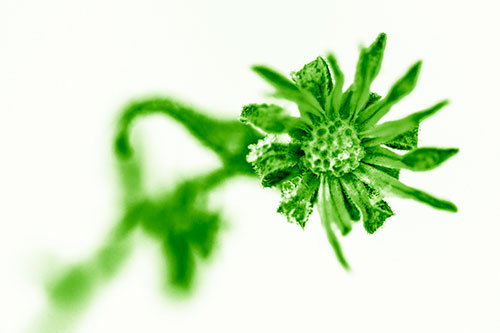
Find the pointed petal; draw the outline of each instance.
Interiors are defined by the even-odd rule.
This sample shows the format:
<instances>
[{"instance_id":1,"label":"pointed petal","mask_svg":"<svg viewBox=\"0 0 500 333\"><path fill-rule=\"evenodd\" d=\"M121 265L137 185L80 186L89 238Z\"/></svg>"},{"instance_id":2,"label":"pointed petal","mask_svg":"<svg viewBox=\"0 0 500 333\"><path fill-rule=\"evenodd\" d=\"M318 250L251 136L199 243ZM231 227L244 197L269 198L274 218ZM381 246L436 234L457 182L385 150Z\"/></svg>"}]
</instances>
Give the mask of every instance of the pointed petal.
<instances>
[{"instance_id":1,"label":"pointed petal","mask_svg":"<svg viewBox=\"0 0 500 333\"><path fill-rule=\"evenodd\" d=\"M339 66L336 59L332 53L327 54L327 60L333 72L334 79L335 83L334 82L334 87L329 97L329 104L326 108L327 113L332 119L336 116L338 117L341 104L342 100L342 92L344 81L344 75Z\"/></svg>"},{"instance_id":2,"label":"pointed petal","mask_svg":"<svg viewBox=\"0 0 500 333\"><path fill-rule=\"evenodd\" d=\"M360 114L357 120L358 128L361 129L367 129L373 126L389 111L391 107L412 91L416 85L421 66L421 61L419 61L412 66L411 66L404 76L397 81L391 88L388 94L385 98L366 109Z\"/></svg>"},{"instance_id":3,"label":"pointed petal","mask_svg":"<svg viewBox=\"0 0 500 333\"><path fill-rule=\"evenodd\" d=\"M444 149L438 148L420 148L406 154L402 158L402 162L409 168L414 171L426 171L435 168L444 162L451 157L458 153L459 149L455 148Z\"/></svg>"},{"instance_id":4,"label":"pointed petal","mask_svg":"<svg viewBox=\"0 0 500 333\"><path fill-rule=\"evenodd\" d=\"M371 84L377 75L381 67L384 52L386 43L386 35L382 32L373 43L366 49L362 49L357 66L353 85L354 89L353 99L351 106L350 119L355 120L357 117L359 111L365 106L369 96Z\"/></svg>"},{"instance_id":5,"label":"pointed petal","mask_svg":"<svg viewBox=\"0 0 500 333\"><path fill-rule=\"evenodd\" d=\"M349 270L349 265L346 260L343 254L341 247L334 230L332 229L331 224L335 218L335 214L333 210L332 200L331 199L329 186L326 177L322 177L321 181L321 185L319 190L318 209L322 223L324 227L329 241L339 261L343 267L347 270Z\"/></svg>"},{"instance_id":6,"label":"pointed petal","mask_svg":"<svg viewBox=\"0 0 500 333\"><path fill-rule=\"evenodd\" d=\"M338 179L334 178L329 181L331 195L332 201L332 206L337 217L335 221L341 232L343 236L347 234L352 230L352 223L349 212L345 205L344 195Z\"/></svg>"},{"instance_id":7,"label":"pointed petal","mask_svg":"<svg viewBox=\"0 0 500 333\"><path fill-rule=\"evenodd\" d=\"M353 172L357 177L368 184L380 189L381 191L393 194L403 198L408 198L425 203L435 208L455 212L457 211L457 207L451 202L441 199L435 197L420 190L407 186L396 179L379 170L362 162L359 167L355 170Z\"/></svg>"},{"instance_id":8,"label":"pointed petal","mask_svg":"<svg viewBox=\"0 0 500 333\"><path fill-rule=\"evenodd\" d=\"M394 121L388 121L368 130L361 132L360 136L364 138L372 138L363 145L368 146L375 146L389 142L401 134L406 132L419 125L420 122L426 118L434 114L449 103L446 99L425 110L414 113L404 118Z\"/></svg>"},{"instance_id":9,"label":"pointed petal","mask_svg":"<svg viewBox=\"0 0 500 333\"><path fill-rule=\"evenodd\" d=\"M363 157L363 162L370 164L399 169L406 167L406 164L402 162L402 156L399 155L386 148L380 147L372 147L365 150L366 154L364 158Z\"/></svg>"}]
</instances>

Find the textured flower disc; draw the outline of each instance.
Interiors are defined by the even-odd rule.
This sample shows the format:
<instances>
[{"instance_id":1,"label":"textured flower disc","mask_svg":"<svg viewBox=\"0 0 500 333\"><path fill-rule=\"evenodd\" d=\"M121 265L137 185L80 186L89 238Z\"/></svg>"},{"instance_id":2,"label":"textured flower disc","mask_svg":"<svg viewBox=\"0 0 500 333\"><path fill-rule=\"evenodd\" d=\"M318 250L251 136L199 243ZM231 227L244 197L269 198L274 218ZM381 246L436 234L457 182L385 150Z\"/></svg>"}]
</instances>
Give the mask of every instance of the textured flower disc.
<instances>
[{"instance_id":1,"label":"textured flower disc","mask_svg":"<svg viewBox=\"0 0 500 333\"><path fill-rule=\"evenodd\" d=\"M336 177L341 177L345 174L355 169L359 166L360 160L364 157L365 153L360 144L360 140L357 136L354 128L343 121L339 120L318 126L312 130L312 140L301 145L301 147L305 153L306 160L304 164L317 174L325 173L332 174Z\"/></svg>"}]
</instances>

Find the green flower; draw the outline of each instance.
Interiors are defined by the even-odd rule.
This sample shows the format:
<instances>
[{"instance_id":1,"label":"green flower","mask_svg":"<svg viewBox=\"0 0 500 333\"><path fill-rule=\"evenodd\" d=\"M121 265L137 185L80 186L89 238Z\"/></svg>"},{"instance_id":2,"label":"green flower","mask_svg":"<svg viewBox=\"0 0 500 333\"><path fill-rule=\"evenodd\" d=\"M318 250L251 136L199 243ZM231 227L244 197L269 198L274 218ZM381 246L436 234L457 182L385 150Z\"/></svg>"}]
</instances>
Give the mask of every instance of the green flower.
<instances>
[{"instance_id":1,"label":"green flower","mask_svg":"<svg viewBox=\"0 0 500 333\"><path fill-rule=\"evenodd\" d=\"M372 45L361 50L353 83L343 92L344 77L333 54L327 54L326 59L319 57L291 75L292 81L266 66L254 66L253 70L272 85L275 89L275 96L297 103L300 117L293 117L280 106L272 104L251 104L244 107L241 116L241 120L267 133L266 137L250 147L248 158L265 187L275 187L280 188L283 196L277 212L286 216L289 221L304 227L316 203L329 240L341 264L348 269L348 265L343 255L333 225L343 236L350 232L353 223L362 219L364 227L368 233L372 233L382 226L386 219L395 215L383 196L390 194L423 202L435 208L454 212L458 210L453 203L438 198L402 183L398 180L400 169L426 171L436 167L459 151L455 148L417 148L419 123L445 106L448 102L442 101L429 108L412 114L402 119L379 124L379 120L390 111L391 107L412 91L416 84L421 65L419 60L391 87L385 99L369 90L380 69L386 42L386 34L380 34ZM403 155L396 153L393 149L410 151Z\"/></svg>"}]
</instances>

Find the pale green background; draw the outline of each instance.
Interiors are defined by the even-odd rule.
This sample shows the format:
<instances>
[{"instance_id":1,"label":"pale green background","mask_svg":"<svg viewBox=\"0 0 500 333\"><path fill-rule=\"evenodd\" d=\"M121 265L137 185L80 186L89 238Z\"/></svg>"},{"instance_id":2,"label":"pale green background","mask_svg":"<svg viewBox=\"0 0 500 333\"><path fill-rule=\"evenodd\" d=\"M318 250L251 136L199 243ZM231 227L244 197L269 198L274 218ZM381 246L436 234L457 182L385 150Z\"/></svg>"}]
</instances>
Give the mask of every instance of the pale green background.
<instances>
[{"instance_id":1,"label":"pale green background","mask_svg":"<svg viewBox=\"0 0 500 333\"><path fill-rule=\"evenodd\" d=\"M78 327L78 332L500 332L499 201L499 71L498 16L500 6L497 1L314 1L38 1L8 0L0 4L0 224L0 332L22 332L44 306L42 282L46 267L85 257L102 241L118 212L111 155L111 137L115 117L128 98L154 92L176 95L223 116L237 117L243 104L262 101L268 88L248 67L263 62L288 73L328 50L334 50L350 83L360 43L369 44L379 32L387 32L388 40L383 68L373 87L380 94L416 60L423 59L422 73L416 91L396 107L390 117L398 118L448 97L453 103L422 126L421 145L458 146L462 152L437 170L421 174L402 173L402 181L454 201L461 211L454 215L409 201L394 199L390 201L397 214L376 235L368 236L359 225L342 243L353 270L349 275L337 263L315 213L304 232L275 213L280 195L242 179L221 188L213 198L231 224L223 233L212 262L202 268L196 295L191 301L176 303L161 295L158 245L137 233L137 248L121 274L101 293ZM134 134L147 148L150 191L174 183L178 178L219 164L215 157L193 141L185 131L169 120L155 118L138 124Z\"/></svg>"}]
</instances>

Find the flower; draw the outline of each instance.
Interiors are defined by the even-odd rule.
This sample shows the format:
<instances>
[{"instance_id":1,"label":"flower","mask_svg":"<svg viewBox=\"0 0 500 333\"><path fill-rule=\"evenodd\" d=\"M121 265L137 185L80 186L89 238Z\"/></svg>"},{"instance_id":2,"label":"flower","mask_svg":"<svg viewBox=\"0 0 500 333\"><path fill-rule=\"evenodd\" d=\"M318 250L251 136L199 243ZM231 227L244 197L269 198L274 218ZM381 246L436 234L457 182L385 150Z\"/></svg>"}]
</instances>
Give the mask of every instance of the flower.
<instances>
[{"instance_id":1,"label":"flower","mask_svg":"<svg viewBox=\"0 0 500 333\"><path fill-rule=\"evenodd\" d=\"M399 181L400 170L425 171L436 167L459 151L455 148L417 148L419 123L449 103L445 99L431 107L398 120L379 123L380 119L390 111L391 107L412 91L416 84L422 61L416 62L390 89L385 99L369 90L380 69L386 42L386 35L382 32L370 46L361 50L353 83L343 92L344 77L333 54L327 54L326 59L319 57L307 64L300 70L291 74L291 80L266 66L254 66L253 70L275 88L274 96L297 103L300 117L293 117L280 106L273 104L251 104L243 107L240 120L265 132L267 136L255 144L249 146L250 152L247 158L260 178L263 186L280 188L282 194L278 212L287 217L288 221L304 227L316 203L329 241L342 265L348 270L348 265L337 239L336 232L346 235L350 232L353 223L362 219L364 227L369 234L374 233L394 213L383 197L388 194L416 200L438 209L456 212L457 208L453 203L433 196ZM401 155L394 150L410 151Z\"/></svg>"}]
</instances>

